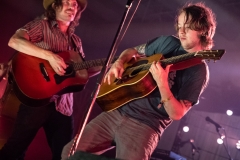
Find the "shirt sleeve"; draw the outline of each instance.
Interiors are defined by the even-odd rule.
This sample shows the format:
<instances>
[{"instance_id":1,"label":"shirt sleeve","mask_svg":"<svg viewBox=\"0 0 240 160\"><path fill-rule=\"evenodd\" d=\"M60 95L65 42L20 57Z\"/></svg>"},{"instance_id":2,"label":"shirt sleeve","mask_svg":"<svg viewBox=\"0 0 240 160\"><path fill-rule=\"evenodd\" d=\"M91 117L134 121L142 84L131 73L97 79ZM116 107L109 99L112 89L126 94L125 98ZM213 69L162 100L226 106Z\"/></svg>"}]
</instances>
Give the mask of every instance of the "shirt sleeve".
<instances>
[{"instance_id":1,"label":"shirt sleeve","mask_svg":"<svg viewBox=\"0 0 240 160\"><path fill-rule=\"evenodd\" d=\"M178 99L181 100L188 100L192 102L192 105L196 104L198 101L200 96L206 87L208 83L209 79L209 72L208 67L206 63L202 63L202 64L197 65L189 68L182 72L182 77L181 82L182 80L182 86L181 84L180 89L178 95Z\"/></svg>"},{"instance_id":2,"label":"shirt sleeve","mask_svg":"<svg viewBox=\"0 0 240 160\"><path fill-rule=\"evenodd\" d=\"M34 20L28 23L24 26L21 28L19 29L27 31L28 34L31 42L36 43L41 41L43 37L43 32L42 34L43 28L43 26L41 20Z\"/></svg>"},{"instance_id":3,"label":"shirt sleeve","mask_svg":"<svg viewBox=\"0 0 240 160\"><path fill-rule=\"evenodd\" d=\"M56 110L64 115L69 116L71 116L73 112L73 93L68 93L64 94L54 100L55 102Z\"/></svg>"},{"instance_id":4,"label":"shirt sleeve","mask_svg":"<svg viewBox=\"0 0 240 160\"><path fill-rule=\"evenodd\" d=\"M145 50L146 56L150 56L154 54L158 54L159 53L165 55L170 53L174 51L175 49L180 47L181 45L179 39L173 36L159 36L161 37L157 37L147 42L147 44Z\"/></svg>"}]
</instances>

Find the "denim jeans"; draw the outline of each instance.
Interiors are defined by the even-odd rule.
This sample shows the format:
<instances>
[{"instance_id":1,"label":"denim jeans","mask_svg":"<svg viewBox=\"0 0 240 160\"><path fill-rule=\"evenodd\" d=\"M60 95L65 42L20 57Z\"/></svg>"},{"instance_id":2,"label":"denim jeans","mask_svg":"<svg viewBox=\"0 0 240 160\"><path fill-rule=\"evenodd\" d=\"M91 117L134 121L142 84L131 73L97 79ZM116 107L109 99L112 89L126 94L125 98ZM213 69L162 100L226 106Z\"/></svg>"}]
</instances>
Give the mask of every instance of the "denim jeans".
<instances>
[{"instance_id":1,"label":"denim jeans","mask_svg":"<svg viewBox=\"0 0 240 160\"><path fill-rule=\"evenodd\" d=\"M152 153L156 147L158 143L159 137L157 133L153 129L148 126L133 119L120 114L119 110L115 110L110 112L104 112L88 123L84 129L82 136L80 137L80 141L77 147L77 150L91 153L99 155L113 147L112 145L114 141L116 145L116 159L133 160L146 160L150 159ZM73 144L73 140L67 144L64 148L62 154L62 160L66 160Z\"/></svg>"}]
</instances>

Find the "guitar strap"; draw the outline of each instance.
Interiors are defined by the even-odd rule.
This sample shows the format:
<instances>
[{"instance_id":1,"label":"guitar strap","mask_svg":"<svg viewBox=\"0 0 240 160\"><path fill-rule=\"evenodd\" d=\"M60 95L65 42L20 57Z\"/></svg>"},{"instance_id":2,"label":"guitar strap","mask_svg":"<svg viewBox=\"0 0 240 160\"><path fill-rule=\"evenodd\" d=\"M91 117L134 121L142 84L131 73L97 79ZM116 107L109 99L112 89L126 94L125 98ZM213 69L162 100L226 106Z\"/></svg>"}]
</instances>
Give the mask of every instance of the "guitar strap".
<instances>
[{"instance_id":1,"label":"guitar strap","mask_svg":"<svg viewBox=\"0 0 240 160\"><path fill-rule=\"evenodd\" d=\"M85 61L84 56L83 58L83 53L81 53L80 48L80 47L76 45L76 41L75 41L73 37L72 39L72 35L69 39L69 42L73 45L71 45L74 51L78 53L83 61ZM68 49L71 50L71 48Z\"/></svg>"}]
</instances>

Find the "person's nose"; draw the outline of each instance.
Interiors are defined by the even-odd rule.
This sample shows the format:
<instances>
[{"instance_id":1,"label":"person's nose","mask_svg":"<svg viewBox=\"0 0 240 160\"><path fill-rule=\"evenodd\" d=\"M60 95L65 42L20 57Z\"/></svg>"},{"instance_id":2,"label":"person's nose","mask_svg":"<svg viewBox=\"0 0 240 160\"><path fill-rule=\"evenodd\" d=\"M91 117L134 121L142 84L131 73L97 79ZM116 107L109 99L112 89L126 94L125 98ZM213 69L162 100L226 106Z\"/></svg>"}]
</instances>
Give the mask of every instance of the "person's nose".
<instances>
[{"instance_id":1,"label":"person's nose","mask_svg":"<svg viewBox=\"0 0 240 160\"><path fill-rule=\"evenodd\" d=\"M179 33L185 33L185 27L180 27L179 29Z\"/></svg>"},{"instance_id":2,"label":"person's nose","mask_svg":"<svg viewBox=\"0 0 240 160\"><path fill-rule=\"evenodd\" d=\"M68 3L68 8L71 9L75 9L76 8L76 4L74 3Z\"/></svg>"}]
</instances>

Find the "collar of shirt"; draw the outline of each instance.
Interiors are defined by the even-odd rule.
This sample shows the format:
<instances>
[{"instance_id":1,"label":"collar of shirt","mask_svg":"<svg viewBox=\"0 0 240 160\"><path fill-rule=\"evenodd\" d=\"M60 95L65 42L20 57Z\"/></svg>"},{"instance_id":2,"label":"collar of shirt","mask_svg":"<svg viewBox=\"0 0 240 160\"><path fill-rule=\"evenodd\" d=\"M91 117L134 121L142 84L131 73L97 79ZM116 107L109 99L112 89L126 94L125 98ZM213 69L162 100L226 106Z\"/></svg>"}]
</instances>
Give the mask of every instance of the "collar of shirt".
<instances>
[{"instance_id":1,"label":"collar of shirt","mask_svg":"<svg viewBox=\"0 0 240 160\"><path fill-rule=\"evenodd\" d=\"M72 36L72 35L74 32L75 31L74 22L71 22L68 29L68 35L71 36ZM56 20L52 20L50 23L52 28L54 27L58 27L59 29L58 24Z\"/></svg>"}]
</instances>

